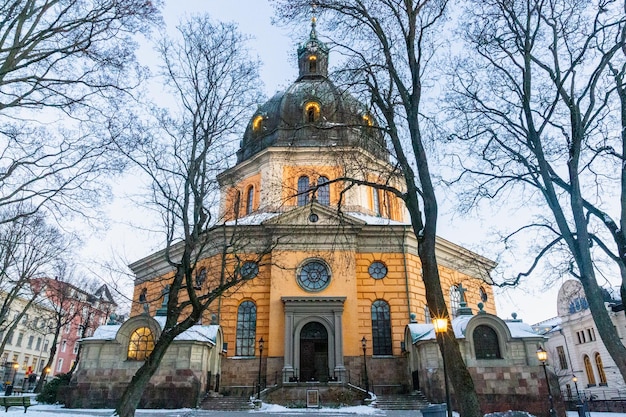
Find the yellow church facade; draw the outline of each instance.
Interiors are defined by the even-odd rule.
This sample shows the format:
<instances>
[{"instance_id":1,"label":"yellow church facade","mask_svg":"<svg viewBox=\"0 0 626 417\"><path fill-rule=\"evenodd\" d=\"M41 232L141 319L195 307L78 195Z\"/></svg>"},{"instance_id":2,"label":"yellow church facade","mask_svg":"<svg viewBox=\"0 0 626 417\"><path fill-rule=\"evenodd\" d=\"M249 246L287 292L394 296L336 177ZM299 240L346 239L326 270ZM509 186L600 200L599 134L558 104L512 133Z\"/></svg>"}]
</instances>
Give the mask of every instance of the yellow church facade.
<instances>
[{"instance_id":1,"label":"yellow church facade","mask_svg":"<svg viewBox=\"0 0 626 417\"><path fill-rule=\"evenodd\" d=\"M405 329L409 323L429 323L431 319L426 303L417 243L402 201L392 190L404 190L402 178L394 171L384 139L367 109L332 83L328 77L328 47L318 40L314 26L309 39L298 49L299 77L292 85L259 107L251 119L237 155L237 164L218 176L221 190L220 216L226 229L241 236L242 244L233 264L249 279L218 298L206 313L201 324L219 325L223 341L220 364L210 375L201 376L203 390L236 393L251 393L260 378L262 385L347 382L362 386L365 381L365 359L368 372L368 385L375 391L402 392L417 385L408 358L409 346L405 346ZM489 274L495 263L447 240L437 239L437 253L443 290L453 318L462 301L473 307L482 302L484 313L497 314ZM136 276L131 316L155 315L162 303L162 294L170 275L159 252L130 265ZM219 267L221 259L217 249L207 252L197 266L198 292L210 289L214 278L210 271Z\"/></svg>"}]
</instances>

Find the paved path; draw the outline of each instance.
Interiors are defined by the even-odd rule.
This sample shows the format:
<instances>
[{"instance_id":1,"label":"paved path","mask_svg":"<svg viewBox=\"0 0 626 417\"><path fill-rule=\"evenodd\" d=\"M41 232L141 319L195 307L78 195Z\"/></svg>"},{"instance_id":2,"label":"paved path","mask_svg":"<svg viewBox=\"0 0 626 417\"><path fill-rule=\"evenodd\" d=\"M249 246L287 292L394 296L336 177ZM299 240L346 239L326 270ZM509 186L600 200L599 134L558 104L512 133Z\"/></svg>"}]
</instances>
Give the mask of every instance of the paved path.
<instances>
[{"instance_id":1,"label":"paved path","mask_svg":"<svg viewBox=\"0 0 626 417\"><path fill-rule=\"evenodd\" d=\"M138 410L135 417L310 417L314 416L333 417L369 416L378 417L422 417L421 413L416 410L381 410L375 409L368 412L340 411L335 411L327 409L322 410L306 409L298 409L300 410L278 411L216 411L194 410L157 410L153 411L147 410ZM101 410L57 409L53 411L51 410L45 410L46 415L52 415L60 417L84 415L84 416L103 417L108 417L112 415L110 410ZM32 417L36 417L38 409L34 408L30 408L28 412Z\"/></svg>"}]
</instances>

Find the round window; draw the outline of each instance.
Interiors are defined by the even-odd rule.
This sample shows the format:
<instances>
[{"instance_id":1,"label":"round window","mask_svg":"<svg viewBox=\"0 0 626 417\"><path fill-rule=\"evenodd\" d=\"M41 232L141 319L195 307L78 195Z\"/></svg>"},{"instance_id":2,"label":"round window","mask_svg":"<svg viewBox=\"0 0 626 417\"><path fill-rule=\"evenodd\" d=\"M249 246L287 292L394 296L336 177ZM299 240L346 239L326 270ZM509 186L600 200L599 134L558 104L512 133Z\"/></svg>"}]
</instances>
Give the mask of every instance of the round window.
<instances>
[{"instance_id":1,"label":"round window","mask_svg":"<svg viewBox=\"0 0 626 417\"><path fill-rule=\"evenodd\" d=\"M368 271L371 277L375 279L380 279L384 278L387 274L387 268L385 264L379 261L375 261L377 262L374 262L369 266Z\"/></svg>"},{"instance_id":2,"label":"round window","mask_svg":"<svg viewBox=\"0 0 626 417\"><path fill-rule=\"evenodd\" d=\"M250 261L245 261L241 267L241 268L240 272L243 279L250 279L254 278L258 275L259 269L258 265L256 262Z\"/></svg>"},{"instance_id":3,"label":"round window","mask_svg":"<svg viewBox=\"0 0 626 417\"><path fill-rule=\"evenodd\" d=\"M298 282L301 287L309 291L320 291L327 287L330 281L330 273L328 268L322 261L312 261L303 265L297 277Z\"/></svg>"}]
</instances>

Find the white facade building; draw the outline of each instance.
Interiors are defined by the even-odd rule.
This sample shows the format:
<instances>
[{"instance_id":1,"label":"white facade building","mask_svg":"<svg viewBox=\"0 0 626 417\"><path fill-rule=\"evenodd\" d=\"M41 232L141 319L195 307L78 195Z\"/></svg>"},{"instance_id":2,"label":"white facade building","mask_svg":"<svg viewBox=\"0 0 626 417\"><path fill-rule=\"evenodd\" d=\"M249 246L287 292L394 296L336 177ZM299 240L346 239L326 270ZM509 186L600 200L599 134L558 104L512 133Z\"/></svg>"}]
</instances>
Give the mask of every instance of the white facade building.
<instances>
[{"instance_id":1,"label":"white facade building","mask_svg":"<svg viewBox=\"0 0 626 417\"><path fill-rule=\"evenodd\" d=\"M553 318L533 325L535 331L549 338L545 345L549 355L549 364L554 372L559 378L561 389L566 397L575 397L578 393L588 399L609 399L626 397L626 384L600 337L592 317L582 285L577 280L568 280L560 287L557 303L558 317ZM605 294L605 305L621 340L626 336L626 322L623 305L617 292L613 293L607 290Z\"/></svg>"}]
</instances>

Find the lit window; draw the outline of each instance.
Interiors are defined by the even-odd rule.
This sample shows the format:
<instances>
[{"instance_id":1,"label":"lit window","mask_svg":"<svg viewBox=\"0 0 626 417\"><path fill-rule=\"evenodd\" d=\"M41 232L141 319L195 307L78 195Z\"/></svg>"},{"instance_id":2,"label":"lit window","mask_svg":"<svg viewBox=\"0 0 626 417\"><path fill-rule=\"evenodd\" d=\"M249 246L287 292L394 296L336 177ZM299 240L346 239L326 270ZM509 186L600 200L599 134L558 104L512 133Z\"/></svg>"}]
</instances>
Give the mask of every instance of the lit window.
<instances>
[{"instance_id":1,"label":"lit window","mask_svg":"<svg viewBox=\"0 0 626 417\"><path fill-rule=\"evenodd\" d=\"M309 58L309 72L312 73L316 73L317 71L317 58L315 55L311 55Z\"/></svg>"},{"instance_id":2,"label":"lit window","mask_svg":"<svg viewBox=\"0 0 626 417\"><path fill-rule=\"evenodd\" d=\"M263 124L263 117L262 115L259 115L255 116L252 122L252 127L254 132L259 132L262 130Z\"/></svg>"},{"instance_id":3,"label":"lit window","mask_svg":"<svg viewBox=\"0 0 626 417\"><path fill-rule=\"evenodd\" d=\"M128 349L128 359L141 361L146 359L150 354L154 348L154 337L152 331L147 327L140 327L131 334Z\"/></svg>"},{"instance_id":4,"label":"lit window","mask_svg":"<svg viewBox=\"0 0 626 417\"><path fill-rule=\"evenodd\" d=\"M473 337L476 359L500 359L501 357L500 349L497 334L492 327L485 325L478 325L473 332Z\"/></svg>"},{"instance_id":5,"label":"lit window","mask_svg":"<svg viewBox=\"0 0 626 417\"><path fill-rule=\"evenodd\" d=\"M297 188L297 206L303 206L309 203L309 199L310 186L309 183L309 177L303 176L298 179Z\"/></svg>"},{"instance_id":6,"label":"lit window","mask_svg":"<svg viewBox=\"0 0 626 417\"><path fill-rule=\"evenodd\" d=\"M365 122L367 126L373 126L373 118L368 114L364 114L362 117L364 122Z\"/></svg>"},{"instance_id":7,"label":"lit window","mask_svg":"<svg viewBox=\"0 0 626 417\"><path fill-rule=\"evenodd\" d=\"M256 305L251 301L245 301L240 304L238 309L236 339L236 348L235 352L236 356L254 356L255 352L256 326Z\"/></svg>"},{"instance_id":8,"label":"lit window","mask_svg":"<svg viewBox=\"0 0 626 417\"><path fill-rule=\"evenodd\" d=\"M319 103L315 102L310 102L305 105L304 110L305 114L306 122L311 123L318 121L320 113L320 108L321 110Z\"/></svg>"},{"instance_id":9,"label":"lit window","mask_svg":"<svg viewBox=\"0 0 626 417\"><path fill-rule=\"evenodd\" d=\"M589 356L585 355L583 359L584 363L585 370L588 382L588 386L595 386L596 384L595 377L593 371L593 370Z\"/></svg>"},{"instance_id":10,"label":"lit window","mask_svg":"<svg viewBox=\"0 0 626 417\"><path fill-rule=\"evenodd\" d=\"M318 202L323 205L330 205L330 198L329 181L327 177L321 176L317 180L318 187L317 194L318 198Z\"/></svg>"},{"instance_id":11,"label":"lit window","mask_svg":"<svg viewBox=\"0 0 626 417\"><path fill-rule=\"evenodd\" d=\"M390 309L389 304L383 300L377 300L372 304L371 311L372 327L373 349L373 355L392 355L392 339L391 332Z\"/></svg>"},{"instance_id":12,"label":"lit window","mask_svg":"<svg viewBox=\"0 0 626 417\"><path fill-rule=\"evenodd\" d=\"M254 188L255 187L251 186L247 188L246 201L246 214L251 214L253 210L254 192Z\"/></svg>"},{"instance_id":13,"label":"lit window","mask_svg":"<svg viewBox=\"0 0 626 417\"><path fill-rule=\"evenodd\" d=\"M607 381L605 373L603 366L603 363L601 357L599 353L596 353L595 356L596 367L599 375L600 385L606 386L607 385Z\"/></svg>"}]
</instances>

